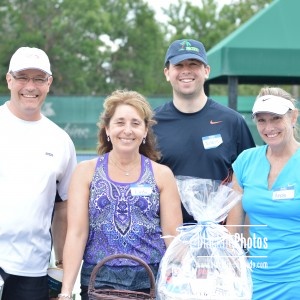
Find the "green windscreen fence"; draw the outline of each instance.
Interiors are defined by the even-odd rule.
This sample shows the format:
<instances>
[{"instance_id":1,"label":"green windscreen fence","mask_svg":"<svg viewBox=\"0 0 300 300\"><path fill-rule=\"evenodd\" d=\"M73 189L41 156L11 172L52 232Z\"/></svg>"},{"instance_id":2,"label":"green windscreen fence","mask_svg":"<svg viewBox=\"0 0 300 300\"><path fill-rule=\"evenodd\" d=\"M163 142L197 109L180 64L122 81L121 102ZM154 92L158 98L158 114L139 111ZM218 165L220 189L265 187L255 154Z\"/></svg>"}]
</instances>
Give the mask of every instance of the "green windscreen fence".
<instances>
[{"instance_id":1,"label":"green windscreen fence","mask_svg":"<svg viewBox=\"0 0 300 300\"><path fill-rule=\"evenodd\" d=\"M68 133L72 139L78 153L95 153L97 145L97 133L98 129L96 124L103 109L103 105L104 97L62 97L48 96L43 106L42 113L53 121ZM239 97L238 102L238 110L245 118L257 145L261 145L262 142L256 130L256 127L251 118L251 109L254 101L254 97ZM154 108L172 99L170 98L148 97L148 100L153 108ZM213 99L222 104L227 105L227 96L212 96ZM10 97L0 96L0 104L2 104Z\"/></svg>"}]
</instances>

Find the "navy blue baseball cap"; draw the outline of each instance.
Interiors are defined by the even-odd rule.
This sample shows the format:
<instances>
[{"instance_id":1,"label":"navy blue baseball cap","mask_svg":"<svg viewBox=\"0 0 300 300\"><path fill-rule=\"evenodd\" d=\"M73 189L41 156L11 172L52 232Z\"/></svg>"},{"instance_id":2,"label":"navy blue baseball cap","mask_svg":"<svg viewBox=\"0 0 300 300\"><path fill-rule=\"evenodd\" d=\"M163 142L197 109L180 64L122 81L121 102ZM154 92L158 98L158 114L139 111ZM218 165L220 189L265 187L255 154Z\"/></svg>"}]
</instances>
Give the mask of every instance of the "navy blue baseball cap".
<instances>
[{"instance_id":1,"label":"navy blue baseball cap","mask_svg":"<svg viewBox=\"0 0 300 300\"><path fill-rule=\"evenodd\" d=\"M172 64L177 64L182 61L184 60L191 59L195 59L200 61L206 65L208 65L205 47L204 46L201 42L191 39L184 39L182 40L177 40L172 43L169 47L166 54L165 59L165 65L169 62Z\"/></svg>"}]
</instances>

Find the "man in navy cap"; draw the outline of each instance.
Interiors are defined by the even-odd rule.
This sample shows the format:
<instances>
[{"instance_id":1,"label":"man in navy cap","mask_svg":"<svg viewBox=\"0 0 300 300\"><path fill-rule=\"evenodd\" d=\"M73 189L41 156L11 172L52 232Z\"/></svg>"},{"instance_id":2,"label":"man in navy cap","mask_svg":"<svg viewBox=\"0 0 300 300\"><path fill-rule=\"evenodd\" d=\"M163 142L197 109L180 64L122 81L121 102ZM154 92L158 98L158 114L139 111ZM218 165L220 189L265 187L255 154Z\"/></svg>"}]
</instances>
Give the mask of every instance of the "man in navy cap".
<instances>
[{"instance_id":1,"label":"man in navy cap","mask_svg":"<svg viewBox=\"0 0 300 300\"><path fill-rule=\"evenodd\" d=\"M209 78L210 68L207 59L205 47L201 42L190 39L175 40L169 47L166 54L164 72L167 81L169 81L173 89L173 101L166 103L155 110L155 116L157 123L154 128L162 158L160 162L170 167L175 175L189 176L220 181L229 181L232 170L231 165L240 153L245 149L255 146L251 133L242 115L235 111L218 103L206 96L204 89L205 80ZM195 222L193 217L183 208L184 223Z\"/></svg>"}]
</instances>

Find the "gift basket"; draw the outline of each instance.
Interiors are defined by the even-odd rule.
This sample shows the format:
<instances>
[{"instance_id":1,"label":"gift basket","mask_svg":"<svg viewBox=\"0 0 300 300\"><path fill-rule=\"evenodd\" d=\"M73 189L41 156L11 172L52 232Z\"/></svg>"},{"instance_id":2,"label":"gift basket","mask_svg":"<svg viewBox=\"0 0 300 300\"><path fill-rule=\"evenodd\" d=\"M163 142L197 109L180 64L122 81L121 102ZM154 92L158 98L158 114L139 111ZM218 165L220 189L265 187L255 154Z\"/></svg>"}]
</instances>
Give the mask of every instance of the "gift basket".
<instances>
[{"instance_id":1,"label":"gift basket","mask_svg":"<svg viewBox=\"0 0 300 300\"><path fill-rule=\"evenodd\" d=\"M151 269L146 262L139 258L135 256L126 254L116 254L107 257L100 261L94 268L92 272L89 284L89 288L88 292L90 300L98 300L102 299L109 300L113 300L124 299L122 300L131 299L155 299L155 280L154 275ZM135 291L124 290L108 289L97 289L94 287L96 276L102 266L106 264L109 261L115 259L120 259L118 258L133 260L137 262L145 268L148 274L150 282L150 292L149 294L141 292Z\"/></svg>"},{"instance_id":2,"label":"gift basket","mask_svg":"<svg viewBox=\"0 0 300 300\"><path fill-rule=\"evenodd\" d=\"M230 300L239 299L252 299L252 289L251 270L244 252L240 245L224 226L219 224L225 220L230 209L241 199L241 195L228 186L212 180L181 176L176 178L182 202L188 213L192 215L198 224L187 224L177 229L181 232L173 240L161 261L156 283L157 295L157 300L173 300L226 299Z\"/></svg>"}]
</instances>

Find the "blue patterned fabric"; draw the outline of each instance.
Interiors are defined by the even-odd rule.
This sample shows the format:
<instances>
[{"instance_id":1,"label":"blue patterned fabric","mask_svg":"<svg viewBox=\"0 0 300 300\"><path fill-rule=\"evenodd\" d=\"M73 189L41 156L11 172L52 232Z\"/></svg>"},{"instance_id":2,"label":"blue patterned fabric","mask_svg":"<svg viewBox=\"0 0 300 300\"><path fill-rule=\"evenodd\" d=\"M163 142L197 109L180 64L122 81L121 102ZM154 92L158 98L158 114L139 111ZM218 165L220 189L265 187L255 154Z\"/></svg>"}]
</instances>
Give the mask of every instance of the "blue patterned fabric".
<instances>
[{"instance_id":1,"label":"blue patterned fabric","mask_svg":"<svg viewBox=\"0 0 300 300\"><path fill-rule=\"evenodd\" d=\"M166 249L164 241L161 237L162 233L160 225L159 210L159 191L154 178L151 162L148 158L142 156L142 165L140 177L136 182L130 183L121 183L112 181L108 175L108 154L99 157L97 163L90 189L89 214L89 235L84 255L84 262L82 270L82 284L86 285L91 268L105 257L112 254L123 253L134 255L142 259L147 263L156 269ZM143 268L137 267L137 262L121 259L110 261L106 266L111 266L105 269L105 276L101 276L100 281L107 285L114 278L118 278L115 288L120 288L120 283L132 287L145 288L149 287L148 282L145 286L133 281L138 280L143 276L136 277L136 272L124 272L128 266L128 270L136 268L140 270ZM121 274L125 275L120 279Z\"/></svg>"}]
</instances>

